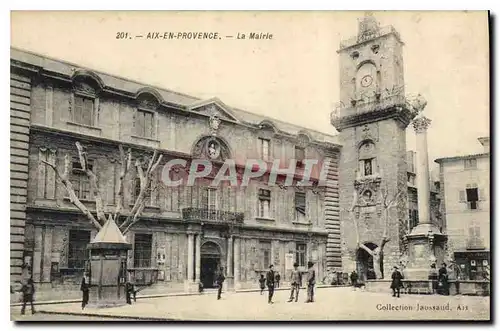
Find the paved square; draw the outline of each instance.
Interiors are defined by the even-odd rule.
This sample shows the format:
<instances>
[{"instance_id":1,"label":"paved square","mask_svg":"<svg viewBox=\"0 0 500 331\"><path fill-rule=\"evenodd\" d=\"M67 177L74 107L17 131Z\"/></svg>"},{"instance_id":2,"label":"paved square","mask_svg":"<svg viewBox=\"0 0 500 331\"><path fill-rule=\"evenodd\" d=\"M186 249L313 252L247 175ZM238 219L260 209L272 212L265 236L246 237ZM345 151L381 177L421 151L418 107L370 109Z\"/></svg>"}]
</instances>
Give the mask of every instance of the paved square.
<instances>
[{"instance_id":1,"label":"paved square","mask_svg":"<svg viewBox=\"0 0 500 331\"><path fill-rule=\"evenodd\" d=\"M87 309L82 313L108 317L119 316L125 318L153 319L238 321L273 320L291 321L316 320L490 320L490 297L455 296L403 295L399 298L392 297L390 293L377 293L354 291L350 288L317 288L315 303L304 303L306 292L301 290L299 302L287 303L289 291L276 291L273 305L267 304L267 293L261 295L257 292L235 293L223 293L223 300L216 300L216 294L208 293L202 295L139 299L136 303L120 307L100 309ZM57 304L41 306L37 309L42 312L81 314L80 304ZM427 307L420 311L419 307Z\"/></svg>"}]
</instances>

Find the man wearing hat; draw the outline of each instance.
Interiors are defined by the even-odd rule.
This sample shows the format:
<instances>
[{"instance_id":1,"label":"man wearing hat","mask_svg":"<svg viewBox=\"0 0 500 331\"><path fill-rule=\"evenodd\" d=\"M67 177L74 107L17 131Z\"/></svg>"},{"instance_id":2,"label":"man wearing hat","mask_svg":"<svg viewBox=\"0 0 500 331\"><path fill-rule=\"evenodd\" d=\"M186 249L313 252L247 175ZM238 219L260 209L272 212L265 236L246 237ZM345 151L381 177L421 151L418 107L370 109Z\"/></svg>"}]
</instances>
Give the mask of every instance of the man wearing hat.
<instances>
[{"instance_id":1,"label":"man wearing hat","mask_svg":"<svg viewBox=\"0 0 500 331\"><path fill-rule=\"evenodd\" d=\"M273 270L273 265L269 265L269 270L266 275L266 284L268 288L268 303L271 304L273 303L272 300L274 292L275 274Z\"/></svg>"},{"instance_id":2,"label":"man wearing hat","mask_svg":"<svg viewBox=\"0 0 500 331\"><path fill-rule=\"evenodd\" d=\"M315 271L313 267L314 263L310 261L308 263L307 282L307 299L306 303L313 302L314 302L314 295L315 275Z\"/></svg>"},{"instance_id":3,"label":"man wearing hat","mask_svg":"<svg viewBox=\"0 0 500 331\"><path fill-rule=\"evenodd\" d=\"M393 292L393 297L395 297L397 293L397 298L398 297L400 297L400 289L402 286L402 282L403 276L400 271L399 271L397 266L394 266L394 270L391 277L392 278L391 287L391 288Z\"/></svg>"},{"instance_id":4,"label":"man wearing hat","mask_svg":"<svg viewBox=\"0 0 500 331\"><path fill-rule=\"evenodd\" d=\"M294 297L294 292L295 294L295 302L299 301L298 300L299 290L302 284L302 278L300 273L298 270L298 263L294 263L293 268L294 266L294 270L292 271L291 278L291 290L290 297L288 301L288 302L292 302Z\"/></svg>"}]
</instances>

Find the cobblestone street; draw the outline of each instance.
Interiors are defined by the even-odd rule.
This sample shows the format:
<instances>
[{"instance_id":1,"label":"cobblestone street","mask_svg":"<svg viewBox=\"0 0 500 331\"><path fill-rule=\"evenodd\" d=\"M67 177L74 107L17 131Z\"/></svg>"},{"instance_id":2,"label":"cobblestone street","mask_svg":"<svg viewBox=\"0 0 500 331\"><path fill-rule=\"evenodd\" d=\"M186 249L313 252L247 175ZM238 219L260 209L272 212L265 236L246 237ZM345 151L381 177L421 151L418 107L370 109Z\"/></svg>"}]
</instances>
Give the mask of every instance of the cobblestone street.
<instances>
[{"instance_id":1,"label":"cobblestone street","mask_svg":"<svg viewBox=\"0 0 500 331\"><path fill-rule=\"evenodd\" d=\"M55 304L38 306L38 311L65 314L70 314L67 319L73 319L82 313L90 317L112 318L117 317L132 319L195 320L239 321L244 320L293 320L297 321L306 320L488 320L490 316L489 309L490 297L404 295L400 298L394 298L389 294L354 291L350 288L323 288L317 290L315 303L304 303L306 292L301 291L298 303L287 303L289 291L276 291L273 305L267 304L267 292L261 295L257 292L237 293L224 293L222 300L216 300L216 294L208 293L198 296L184 296L140 299L134 304L115 308L97 309L89 308L82 312L79 304ZM45 315L46 320L61 320L62 315ZM20 307L13 307L11 311L13 315L19 314ZM430 310L433 306L447 310ZM418 310L419 306L427 307L427 310Z\"/></svg>"}]
</instances>

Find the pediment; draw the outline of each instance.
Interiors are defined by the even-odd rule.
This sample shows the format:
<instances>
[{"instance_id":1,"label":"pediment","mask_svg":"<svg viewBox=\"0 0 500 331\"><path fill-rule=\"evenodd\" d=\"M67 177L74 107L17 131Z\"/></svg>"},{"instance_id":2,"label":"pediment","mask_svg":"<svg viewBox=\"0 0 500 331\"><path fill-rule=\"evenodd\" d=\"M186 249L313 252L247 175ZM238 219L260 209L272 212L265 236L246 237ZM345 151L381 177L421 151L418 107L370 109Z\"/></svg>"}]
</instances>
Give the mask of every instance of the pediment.
<instances>
[{"instance_id":1,"label":"pediment","mask_svg":"<svg viewBox=\"0 0 500 331\"><path fill-rule=\"evenodd\" d=\"M189 107L189 110L195 112L203 114L209 116L217 116L219 119L229 121L238 122L238 119L233 115L231 110L229 106L225 105L223 102L216 98L208 100L194 104Z\"/></svg>"}]
</instances>

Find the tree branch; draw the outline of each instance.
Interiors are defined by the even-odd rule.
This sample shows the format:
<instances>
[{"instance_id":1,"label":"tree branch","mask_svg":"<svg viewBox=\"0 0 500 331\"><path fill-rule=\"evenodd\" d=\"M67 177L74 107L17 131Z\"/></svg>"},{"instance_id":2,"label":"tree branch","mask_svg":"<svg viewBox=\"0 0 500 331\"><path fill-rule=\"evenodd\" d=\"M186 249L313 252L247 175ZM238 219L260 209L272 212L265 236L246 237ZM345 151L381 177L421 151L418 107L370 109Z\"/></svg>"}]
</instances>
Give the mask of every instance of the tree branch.
<instances>
[{"instance_id":1,"label":"tree branch","mask_svg":"<svg viewBox=\"0 0 500 331\"><path fill-rule=\"evenodd\" d=\"M96 206L96 211L98 220L103 224L107 221L104 212L104 205L99 186L99 182L97 177L93 171L89 168L88 155L83 146L78 142L76 142L76 146L78 151L81 167L89 179L94 195Z\"/></svg>"},{"instance_id":2,"label":"tree branch","mask_svg":"<svg viewBox=\"0 0 500 331\"><path fill-rule=\"evenodd\" d=\"M123 229L123 233L125 233L138 221L139 217L143 210L145 206L145 199L147 190L150 189L151 194L153 192L151 185L152 177L155 171L159 165L162 159L162 154L157 159L157 151L155 150L152 158L149 160L148 167L145 174L143 170L142 165L139 159L136 159L136 163L135 163L139 177L140 183L140 190L130 214L120 227L120 229Z\"/></svg>"},{"instance_id":3,"label":"tree branch","mask_svg":"<svg viewBox=\"0 0 500 331\"><path fill-rule=\"evenodd\" d=\"M123 235L127 235L126 234L130 229L137 221L145 206L145 204L143 200L136 212L133 216L131 220L129 225L122 231Z\"/></svg>"},{"instance_id":4,"label":"tree branch","mask_svg":"<svg viewBox=\"0 0 500 331\"><path fill-rule=\"evenodd\" d=\"M357 244L359 247L360 239L358 224L358 221L354 213L355 208L357 204L358 198L357 190L355 188L353 191L353 201L351 207L348 211L350 215L353 220L354 225L355 229L356 239Z\"/></svg>"},{"instance_id":5,"label":"tree branch","mask_svg":"<svg viewBox=\"0 0 500 331\"><path fill-rule=\"evenodd\" d=\"M83 213L98 230L102 228L101 224L98 222L92 214L78 198L75 193L71 182L68 177L69 170L69 156L66 154L65 159L64 171L62 175L58 170L56 166L48 162L41 160L41 162L51 167L54 171L57 177L62 183L66 189L68 193L70 201Z\"/></svg>"},{"instance_id":6,"label":"tree branch","mask_svg":"<svg viewBox=\"0 0 500 331\"><path fill-rule=\"evenodd\" d=\"M123 207L124 189L124 183L125 177L131 165L131 149L129 148L126 155L122 145L119 145L121 169L120 170L118 188L117 199L117 203L115 211L114 216L115 221L117 222Z\"/></svg>"},{"instance_id":7,"label":"tree branch","mask_svg":"<svg viewBox=\"0 0 500 331\"><path fill-rule=\"evenodd\" d=\"M149 172L150 174L154 173L161 162L163 155L160 155L158 158L158 159L154 165L152 167Z\"/></svg>"},{"instance_id":8,"label":"tree branch","mask_svg":"<svg viewBox=\"0 0 500 331\"><path fill-rule=\"evenodd\" d=\"M403 192L402 190L399 190L397 194L394 198L390 203L388 207L389 209L396 206L399 198L400 196Z\"/></svg>"},{"instance_id":9,"label":"tree branch","mask_svg":"<svg viewBox=\"0 0 500 331\"><path fill-rule=\"evenodd\" d=\"M363 249L372 256L376 255L374 251L369 248L365 245L361 243L360 242L359 247Z\"/></svg>"}]
</instances>

